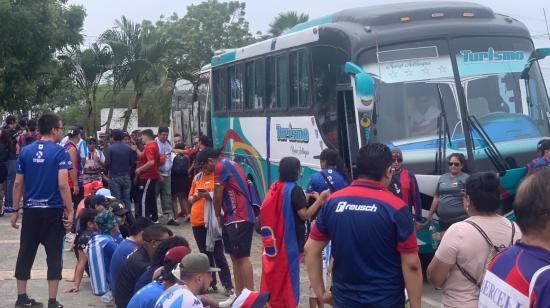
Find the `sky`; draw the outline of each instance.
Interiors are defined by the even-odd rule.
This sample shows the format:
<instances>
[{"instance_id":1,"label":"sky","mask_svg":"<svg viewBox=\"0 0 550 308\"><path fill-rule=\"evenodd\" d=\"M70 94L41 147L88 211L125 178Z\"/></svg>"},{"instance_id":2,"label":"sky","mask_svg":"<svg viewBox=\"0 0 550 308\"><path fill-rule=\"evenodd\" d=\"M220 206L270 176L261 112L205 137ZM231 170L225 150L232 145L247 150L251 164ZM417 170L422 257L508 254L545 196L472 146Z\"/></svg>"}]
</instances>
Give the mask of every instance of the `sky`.
<instances>
[{"instance_id":1,"label":"sky","mask_svg":"<svg viewBox=\"0 0 550 308\"><path fill-rule=\"evenodd\" d=\"M76 4L85 6L87 14L84 26L85 45L94 42L101 33L114 25L114 21L123 15L136 22L146 19L153 21L158 20L162 15L169 16L174 12L181 16L185 15L186 7L191 4L199 4L201 0L69 0L68 4ZM409 1L397 0L309 0L240 0L246 3L246 18L249 22L252 34L258 31L267 32L269 24L278 13L289 11L295 11L309 15L310 19L330 14L345 9L357 7ZM469 0L491 7L495 12L505 14L515 18L526 24L532 35L539 37L533 41L536 47L550 47L550 40L549 36L544 36L547 32L543 11L544 7L550 24L550 0ZM548 85L550 80L550 59L545 59L541 64Z\"/></svg>"}]
</instances>

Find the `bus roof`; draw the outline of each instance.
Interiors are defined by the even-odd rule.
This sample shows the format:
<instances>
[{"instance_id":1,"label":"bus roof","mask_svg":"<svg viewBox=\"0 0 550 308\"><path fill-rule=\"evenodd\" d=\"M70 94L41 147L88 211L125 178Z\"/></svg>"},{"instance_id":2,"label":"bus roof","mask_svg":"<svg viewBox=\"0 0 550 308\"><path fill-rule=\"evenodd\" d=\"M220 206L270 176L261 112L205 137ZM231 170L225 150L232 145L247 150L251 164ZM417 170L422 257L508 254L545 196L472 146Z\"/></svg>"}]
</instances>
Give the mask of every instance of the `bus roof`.
<instances>
[{"instance_id":1,"label":"bus roof","mask_svg":"<svg viewBox=\"0 0 550 308\"><path fill-rule=\"evenodd\" d=\"M381 5L348 9L326 16L318 18L299 24L288 30L281 36L263 41L244 47L228 50L212 58L212 67L285 49L299 46L314 42L322 38L323 32L338 32L346 34L352 58L358 53L365 49L376 45L389 44L408 40L467 35L500 35L530 37L528 30L521 22L507 16L495 13L489 8L479 4L464 2L433 1L431 2L415 2Z\"/></svg>"}]
</instances>

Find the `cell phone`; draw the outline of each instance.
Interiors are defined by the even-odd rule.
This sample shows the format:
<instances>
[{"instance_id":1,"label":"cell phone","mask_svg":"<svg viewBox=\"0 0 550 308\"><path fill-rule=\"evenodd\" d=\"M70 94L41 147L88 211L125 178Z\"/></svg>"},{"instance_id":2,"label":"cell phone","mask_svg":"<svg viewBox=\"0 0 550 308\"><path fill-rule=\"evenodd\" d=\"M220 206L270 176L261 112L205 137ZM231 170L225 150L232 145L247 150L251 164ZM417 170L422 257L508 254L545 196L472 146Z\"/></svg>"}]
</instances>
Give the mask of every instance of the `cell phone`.
<instances>
[{"instance_id":1,"label":"cell phone","mask_svg":"<svg viewBox=\"0 0 550 308\"><path fill-rule=\"evenodd\" d=\"M197 191L200 193L204 193L208 191L207 190L203 188L199 188Z\"/></svg>"}]
</instances>

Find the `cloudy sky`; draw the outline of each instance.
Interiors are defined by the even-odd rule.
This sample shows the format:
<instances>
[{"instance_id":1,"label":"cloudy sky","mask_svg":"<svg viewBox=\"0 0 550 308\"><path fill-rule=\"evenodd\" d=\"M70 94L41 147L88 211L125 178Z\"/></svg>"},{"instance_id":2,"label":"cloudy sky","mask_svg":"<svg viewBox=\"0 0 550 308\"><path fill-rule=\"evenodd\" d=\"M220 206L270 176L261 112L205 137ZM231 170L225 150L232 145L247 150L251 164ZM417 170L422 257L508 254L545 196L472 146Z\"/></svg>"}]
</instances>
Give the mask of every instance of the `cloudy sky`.
<instances>
[{"instance_id":1,"label":"cloudy sky","mask_svg":"<svg viewBox=\"0 0 550 308\"><path fill-rule=\"evenodd\" d=\"M202 1L192 0L69 0L69 4L80 4L84 6L87 12L84 30L86 37L86 44L93 42L106 29L114 25L114 20L124 15L135 21L146 19L153 21L158 20L161 15L168 16L175 12L182 17L185 13L187 5L200 3ZM258 31L266 32L273 17L279 13L292 10L297 12L309 14L310 18L320 17L343 9L364 6L409 1L397 0L301 0L246 0L246 18L250 23L250 27L253 33ZM469 0L473 2L477 2L489 6L496 12L506 14L518 19L528 26L532 34L539 38L535 40L536 47L550 47L550 38L542 36L547 32L542 8L546 8L547 16L550 21L550 1L544 0ZM542 64L547 83L550 79L550 59L546 59Z\"/></svg>"}]
</instances>

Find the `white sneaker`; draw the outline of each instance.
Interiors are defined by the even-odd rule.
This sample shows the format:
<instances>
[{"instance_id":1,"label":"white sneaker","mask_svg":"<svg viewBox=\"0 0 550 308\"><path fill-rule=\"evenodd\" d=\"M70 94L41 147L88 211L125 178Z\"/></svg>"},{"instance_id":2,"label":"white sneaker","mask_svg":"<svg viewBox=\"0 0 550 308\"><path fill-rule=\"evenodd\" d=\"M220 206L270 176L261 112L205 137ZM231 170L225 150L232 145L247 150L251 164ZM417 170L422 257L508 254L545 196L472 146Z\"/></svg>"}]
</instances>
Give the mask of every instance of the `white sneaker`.
<instances>
[{"instance_id":1,"label":"white sneaker","mask_svg":"<svg viewBox=\"0 0 550 308\"><path fill-rule=\"evenodd\" d=\"M69 243L73 243L76 237L76 234L75 234L71 232L65 234L65 242Z\"/></svg>"},{"instance_id":2,"label":"white sneaker","mask_svg":"<svg viewBox=\"0 0 550 308\"><path fill-rule=\"evenodd\" d=\"M219 307L222 308L230 308L233 303L237 297L235 293L232 293L226 300L219 303Z\"/></svg>"},{"instance_id":3,"label":"white sneaker","mask_svg":"<svg viewBox=\"0 0 550 308\"><path fill-rule=\"evenodd\" d=\"M113 299L112 292L110 291L106 293L102 296L101 297L101 301L105 303L109 303L113 301Z\"/></svg>"}]
</instances>

